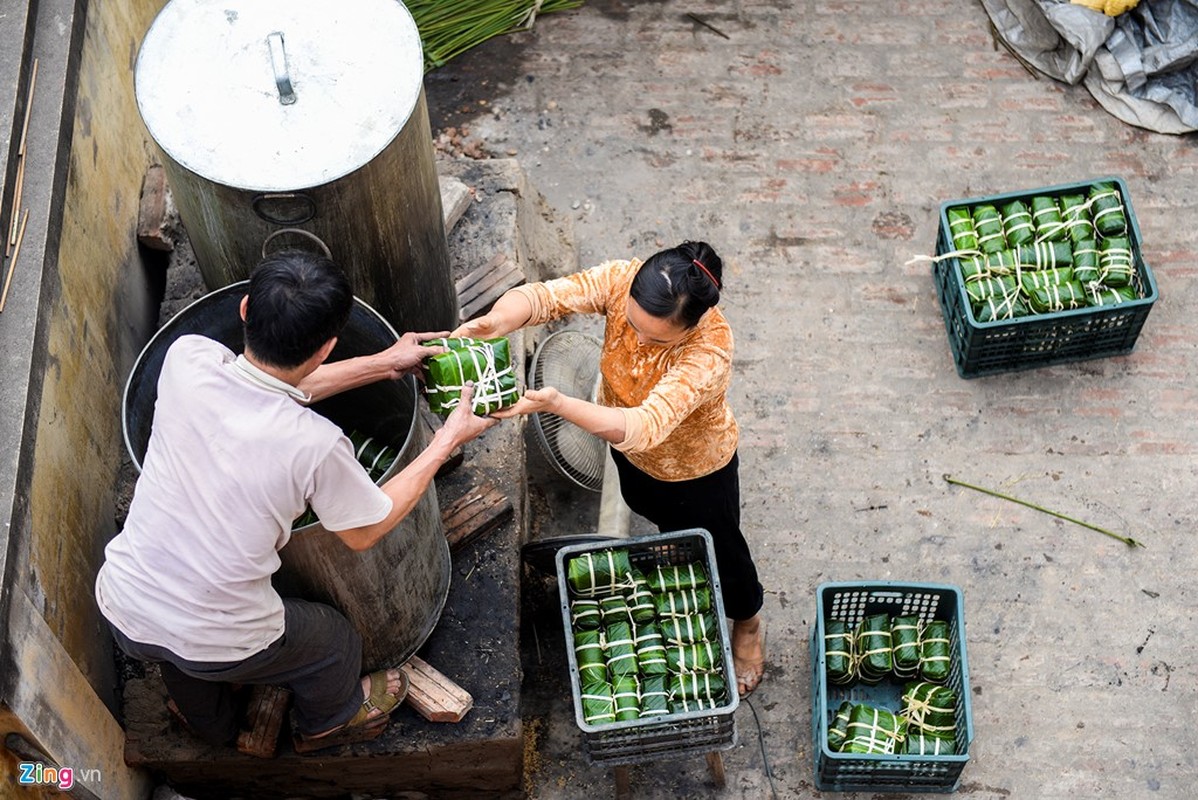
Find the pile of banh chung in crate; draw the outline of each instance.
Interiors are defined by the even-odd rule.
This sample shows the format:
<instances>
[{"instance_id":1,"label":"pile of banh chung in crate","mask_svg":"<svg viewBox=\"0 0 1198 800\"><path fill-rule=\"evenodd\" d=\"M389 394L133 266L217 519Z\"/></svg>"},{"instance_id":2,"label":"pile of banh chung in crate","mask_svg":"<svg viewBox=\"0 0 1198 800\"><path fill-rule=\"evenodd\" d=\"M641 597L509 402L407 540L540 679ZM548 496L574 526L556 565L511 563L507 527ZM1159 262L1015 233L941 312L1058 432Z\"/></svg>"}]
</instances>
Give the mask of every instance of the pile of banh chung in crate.
<instances>
[{"instance_id":1,"label":"pile of banh chung in crate","mask_svg":"<svg viewBox=\"0 0 1198 800\"><path fill-rule=\"evenodd\" d=\"M833 752L867 754L956 755L956 692L944 684L950 677L952 660L949 622L939 621L921 622L918 616L893 616L883 613L865 616L855 629L842 620L828 620L825 629L825 654L828 683L847 687L857 681L872 685L891 678L904 682L899 712L845 699L840 705L827 730L828 746Z\"/></svg>"},{"instance_id":2,"label":"pile of banh chung in crate","mask_svg":"<svg viewBox=\"0 0 1198 800\"><path fill-rule=\"evenodd\" d=\"M1136 286L1136 266L1123 197L1114 181L1101 181L1090 184L1088 192L1055 196L1033 196L1027 201L1017 198L997 204L988 202L945 209L952 252L939 257L956 256L974 317L982 323L1090 307L1110 306L1141 298Z\"/></svg>"},{"instance_id":3,"label":"pile of banh chung in crate","mask_svg":"<svg viewBox=\"0 0 1198 800\"><path fill-rule=\"evenodd\" d=\"M729 689L724 678L720 632L710 583L702 562L652 568L644 573L632 566L627 549L615 548L579 554L568 561L566 567L573 646L577 663L583 718L590 725L648 719L681 712L713 709L725 703Z\"/></svg>"}]
</instances>

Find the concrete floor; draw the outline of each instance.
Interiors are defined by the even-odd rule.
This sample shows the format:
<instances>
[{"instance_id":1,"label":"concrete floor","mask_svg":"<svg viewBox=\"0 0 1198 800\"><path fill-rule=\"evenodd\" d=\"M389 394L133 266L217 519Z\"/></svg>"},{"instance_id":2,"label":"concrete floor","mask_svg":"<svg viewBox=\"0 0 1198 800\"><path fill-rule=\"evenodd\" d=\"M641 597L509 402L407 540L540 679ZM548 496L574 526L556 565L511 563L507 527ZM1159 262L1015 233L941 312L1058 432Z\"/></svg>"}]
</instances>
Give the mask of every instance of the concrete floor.
<instances>
[{"instance_id":1,"label":"concrete floor","mask_svg":"<svg viewBox=\"0 0 1198 800\"><path fill-rule=\"evenodd\" d=\"M738 336L733 400L740 420L745 524L762 569L770 634L769 673L761 689L737 713L741 744L726 754L727 789L711 788L702 758L633 769L635 797L771 797L767 758L778 798L813 797L809 631L821 582L886 580L948 582L964 590L975 734L959 793L977 798L1192 798L1198 736L1189 718L1196 696L1195 550L1187 543L1197 516L1198 398L1191 380L1198 321L1189 310L1198 258L1196 139L1146 133L1108 116L1083 89L1033 77L992 40L981 4L961 2L587 0L583 8L538 19L535 31L483 46L427 77L434 129L463 124L496 156L516 156L554 207L572 212L583 264L649 253L687 238L706 238L729 263L723 306ZM940 201L1083 180L1117 174L1127 182L1160 293L1133 355L965 381L954 369L929 268L906 260L933 250ZM527 624L539 654L527 666L532 727L538 734L528 794L542 800L604 796L613 789L611 771L585 765L568 699L560 632L534 599ZM1142 540L1139 550L1031 509L945 484L944 473L1006 492ZM587 526L589 498L552 486L544 492L562 507L551 523L565 534ZM695 13L727 36L695 23Z\"/></svg>"}]
</instances>

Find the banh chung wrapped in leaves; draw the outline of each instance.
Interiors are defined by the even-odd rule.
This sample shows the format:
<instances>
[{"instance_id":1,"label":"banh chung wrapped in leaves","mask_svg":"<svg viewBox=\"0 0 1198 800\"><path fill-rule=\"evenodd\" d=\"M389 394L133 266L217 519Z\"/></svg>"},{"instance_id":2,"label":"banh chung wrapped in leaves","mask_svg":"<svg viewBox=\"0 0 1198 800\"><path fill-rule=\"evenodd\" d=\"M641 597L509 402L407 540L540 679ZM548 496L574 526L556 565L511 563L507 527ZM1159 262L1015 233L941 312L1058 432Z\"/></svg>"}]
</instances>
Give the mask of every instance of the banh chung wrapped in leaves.
<instances>
[{"instance_id":1,"label":"banh chung wrapped in leaves","mask_svg":"<svg viewBox=\"0 0 1198 800\"><path fill-rule=\"evenodd\" d=\"M1084 285L1099 281L1099 255L1098 243L1096 239L1086 239L1075 242L1073 257L1073 278Z\"/></svg>"},{"instance_id":2,"label":"banh chung wrapped in leaves","mask_svg":"<svg viewBox=\"0 0 1198 800\"><path fill-rule=\"evenodd\" d=\"M692 615L698 613L705 613L711 611L713 607L711 591L710 587L699 587L699 588L683 590L654 596L655 611L658 618Z\"/></svg>"},{"instance_id":3,"label":"banh chung wrapped in leaves","mask_svg":"<svg viewBox=\"0 0 1198 800\"><path fill-rule=\"evenodd\" d=\"M670 705L670 695L667 683L668 675L663 674L643 677L641 681L640 716L643 719L671 714Z\"/></svg>"},{"instance_id":4,"label":"banh chung wrapped in leaves","mask_svg":"<svg viewBox=\"0 0 1198 800\"><path fill-rule=\"evenodd\" d=\"M574 632L573 637L575 656L579 671L580 684L599 683L607 682L608 673L605 650L601 632L597 630L580 630Z\"/></svg>"},{"instance_id":5,"label":"banh chung wrapped in leaves","mask_svg":"<svg viewBox=\"0 0 1198 800\"><path fill-rule=\"evenodd\" d=\"M1027 293L1029 305L1036 313L1046 313L1070 310L1084 307L1088 304L1083 286L1078 281L1074 280L1058 286L1049 286L1032 290Z\"/></svg>"},{"instance_id":6,"label":"banh chung wrapped in leaves","mask_svg":"<svg viewBox=\"0 0 1198 800\"><path fill-rule=\"evenodd\" d=\"M636 645L630 622L616 622L605 627L605 652L608 669L613 677L637 674L639 667Z\"/></svg>"},{"instance_id":7,"label":"banh chung wrapped in leaves","mask_svg":"<svg viewBox=\"0 0 1198 800\"><path fill-rule=\"evenodd\" d=\"M967 282L1010 275L1014 275L1019 267L1014 250L1003 250L979 256L959 260L963 280Z\"/></svg>"},{"instance_id":8,"label":"banh chung wrapped in leaves","mask_svg":"<svg viewBox=\"0 0 1198 800\"><path fill-rule=\"evenodd\" d=\"M1096 238L1096 234L1094 226L1090 218L1089 207L1089 202L1085 196L1080 195L1066 195L1059 198L1059 202L1062 212L1062 219L1071 241L1075 244Z\"/></svg>"},{"instance_id":9,"label":"banh chung wrapped in leaves","mask_svg":"<svg viewBox=\"0 0 1198 800\"><path fill-rule=\"evenodd\" d=\"M901 697L902 706L899 713L907 721L909 734L914 733L951 738L955 736L956 727L955 714L957 699L955 691L948 687L935 683L920 681L906 684Z\"/></svg>"},{"instance_id":10,"label":"banh chung wrapped in leaves","mask_svg":"<svg viewBox=\"0 0 1198 800\"><path fill-rule=\"evenodd\" d=\"M1099 246L1099 281L1112 288L1116 288L1131 285L1134 274L1134 258L1129 238L1121 236L1104 238Z\"/></svg>"},{"instance_id":11,"label":"banh chung wrapped in leaves","mask_svg":"<svg viewBox=\"0 0 1198 800\"><path fill-rule=\"evenodd\" d=\"M666 617L661 620L660 627L663 636L667 642L673 645L694 643L704 641L718 641L719 631L714 615L707 613L673 617Z\"/></svg>"},{"instance_id":12,"label":"banh chung wrapped in leaves","mask_svg":"<svg viewBox=\"0 0 1198 800\"><path fill-rule=\"evenodd\" d=\"M939 683L947 682L951 669L951 644L949 636L949 624L941 620L934 620L926 623L921 638L921 654L920 675L924 680Z\"/></svg>"},{"instance_id":13,"label":"banh chung wrapped in leaves","mask_svg":"<svg viewBox=\"0 0 1198 800\"><path fill-rule=\"evenodd\" d=\"M1050 286L1060 286L1073 280L1073 267L1063 267L1054 269L1032 270L1020 273L1019 278L1020 289L1025 292Z\"/></svg>"},{"instance_id":14,"label":"banh chung wrapped in leaves","mask_svg":"<svg viewBox=\"0 0 1198 800\"><path fill-rule=\"evenodd\" d=\"M1007 295L990 297L977 304L971 306L975 319L980 323L1019 318L1027 315L1031 312L1019 291L1013 291Z\"/></svg>"},{"instance_id":15,"label":"banh chung wrapped in leaves","mask_svg":"<svg viewBox=\"0 0 1198 800\"><path fill-rule=\"evenodd\" d=\"M351 431L348 435L354 450L356 458L362 466L366 468L372 481L378 483L394 463L398 455L398 449L383 442L376 438L355 430Z\"/></svg>"},{"instance_id":16,"label":"banh chung wrapped in leaves","mask_svg":"<svg viewBox=\"0 0 1198 800\"><path fill-rule=\"evenodd\" d=\"M1116 185L1111 182L1097 182L1091 186L1089 193L1090 214L1094 227L1103 237L1120 236L1126 233L1127 223L1122 198Z\"/></svg>"},{"instance_id":17,"label":"banh chung wrapped in leaves","mask_svg":"<svg viewBox=\"0 0 1198 800\"><path fill-rule=\"evenodd\" d=\"M1002 224L1005 238L1009 246L1013 246L1033 242L1035 235L1031 213L1026 205L1021 200L1013 200L1003 205L1001 209Z\"/></svg>"},{"instance_id":18,"label":"banh chung wrapped in leaves","mask_svg":"<svg viewBox=\"0 0 1198 800\"><path fill-rule=\"evenodd\" d=\"M1108 288L1096 282L1085 287L1088 303L1091 307L1099 307L1117 305L1132 300L1138 299L1135 289L1130 286L1115 288Z\"/></svg>"},{"instance_id":19,"label":"banh chung wrapped in leaves","mask_svg":"<svg viewBox=\"0 0 1198 800\"><path fill-rule=\"evenodd\" d=\"M901 752L908 755L930 756L941 755L956 755L956 748L955 739L919 734L908 733Z\"/></svg>"},{"instance_id":20,"label":"banh chung wrapped in leaves","mask_svg":"<svg viewBox=\"0 0 1198 800\"><path fill-rule=\"evenodd\" d=\"M842 620L828 620L825 626L824 643L826 668L829 682L836 685L846 685L852 683L856 677L853 649L853 636L848 624Z\"/></svg>"},{"instance_id":21,"label":"banh chung wrapped in leaves","mask_svg":"<svg viewBox=\"0 0 1198 800\"><path fill-rule=\"evenodd\" d=\"M839 751L847 737L847 728L851 712L854 705L851 701L846 700L841 703L828 727L827 734L828 748L834 752Z\"/></svg>"},{"instance_id":22,"label":"banh chung wrapped in leaves","mask_svg":"<svg viewBox=\"0 0 1198 800\"><path fill-rule=\"evenodd\" d=\"M601 613L599 601L592 599L583 598L574 600L570 603L571 625L574 630L596 630L600 627L601 619Z\"/></svg>"},{"instance_id":23,"label":"banh chung wrapped in leaves","mask_svg":"<svg viewBox=\"0 0 1198 800\"><path fill-rule=\"evenodd\" d=\"M664 675L668 673L668 663L666 659L666 645L664 639L655 623L647 623L636 628L635 635L635 643L639 673L644 676Z\"/></svg>"},{"instance_id":24,"label":"banh chung wrapped in leaves","mask_svg":"<svg viewBox=\"0 0 1198 800\"><path fill-rule=\"evenodd\" d=\"M634 673L632 675L615 676L612 681L612 689L616 721L629 721L641 718L641 693L639 681Z\"/></svg>"},{"instance_id":25,"label":"banh chung wrapped in leaves","mask_svg":"<svg viewBox=\"0 0 1198 800\"><path fill-rule=\"evenodd\" d=\"M992 204L982 204L974 208L972 212L980 250L985 253L996 252L1007 248L1001 217L998 211Z\"/></svg>"},{"instance_id":26,"label":"banh chung wrapped in leaves","mask_svg":"<svg viewBox=\"0 0 1198 800\"><path fill-rule=\"evenodd\" d=\"M707 586L708 578L702 563L693 562L682 565L657 566L646 572L645 577L651 590L656 594L660 594Z\"/></svg>"},{"instance_id":27,"label":"banh chung wrapped in leaves","mask_svg":"<svg viewBox=\"0 0 1198 800\"><path fill-rule=\"evenodd\" d=\"M701 642L688 645L667 646L666 653L667 664L671 673L713 672L721 667L721 652L719 646L710 642Z\"/></svg>"},{"instance_id":28,"label":"banh chung wrapped in leaves","mask_svg":"<svg viewBox=\"0 0 1198 800\"><path fill-rule=\"evenodd\" d=\"M599 597L623 591L633 586L632 570L627 549L616 548L589 552L572 557L567 564L567 582L570 589L575 595L586 597Z\"/></svg>"},{"instance_id":29,"label":"banh chung wrapped in leaves","mask_svg":"<svg viewBox=\"0 0 1198 800\"><path fill-rule=\"evenodd\" d=\"M920 651L919 642L921 625L918 616L895 616L890 623L893 669L894 675L901 678L912 677L918 674L920 662Z\"/></svg>"},{"instance_id":30,"label":"banh chung wrapped in leaves","mask_svg":"<svg viewBox=\"0 0 1198 800\"><path fill-rule=\"evenodd\" d=\"M602 617L602 623L605 627L616 622L630 623L632 620L626 597L622 594L617 593L601 598L599 604Z\"/></svg>"},{"instance_id":31,"label":"banh chung wrapped in leaves","mask_svg":"<svg viewBox=\"0 0 1198 800\"><path fill-rule=\"evenodd\" d=\"M614 722L616 718L615 711L615 703L611 684L604 682L595 682L581 685L580 696L583 718L586 723L592 725L600 725Z\"/></svg>"},{"instance_id":32,"label":"banh chung wrapped in leaves","mask_svg":"<svg viewBox=\"0 0 1198 800\"><path fill-rule=\"evenodd\" d=\"M693 673L672 675L669 680L669 689L671 698L694 700L699 699L717 703L723 702L727 695L727 688L723 677L716 673Z\"/></svg>"},{"instance_id":33,"label":"banh chung wrapped in leaves","mask_svg":"<svg viewBox=\"0 0 1198 800\"><path fill-rule=\"evenodd\" d=\"M477 414L488 414L515 404L521 395L520 388L511 363L508 339L503 337L491 339L441 338L424 342L428 346L440 346L448 348L448 352L426 358L423 363L425 379L425 391L431 410L439 415L447 415L459 404L462 389L468 381L474 384L472 411Z\"/></svg>"},{"instance_id":34,"label":"banh chung wrapped in leaves","mask_svg":"<svg viewBox=\"0 0 1198 800\"><path fill-rule=\"evenodd\" d=\"M978 251L979 247L977 234L972 216L967 208L949 208L946 212L949 228L949 232L953 250L960 252Z\"/></svg>"},{"instance_id":35,"label":"banh chung wrapped in leaves","mask_svg":"<svg viewBox=\"0 0 1198 800\"><path fill-rule=\"evenodd\" d=\"M849 721L846 730L846 739L840 751L844 753L865 754L895 754L906 735L906 722L890 711L864 704L858 704L851 709Z\"/></svg>"},{"instance_id":36,"label":"banh chung wrapped in leaves","mask_svg":"<svg viewBox=\"0 0 1198 800\"><path fill-rule=\"evenodd\" d=\"M634 584L627 598L628 610L633 621L638 624L652 622L656 615L652 592L649 587L647 579L634 571Z\"/></svg>"},{"instance_id":37,"label":"banh chung wrapped in leaves","mask_svg":"<svg viewBox=\"0 0 1198 800\"><path fill-rule=\"evenodd\" d=\"M1059 242L1053 241L1031 243L1015 247L1016 259L1021 267L1028 269L1052 269L1073 266L1071 242L1065 241Z\"/></svg>"},{"instance_id":38,"label":"banh chung wrapped in leaves","mask_svg":"<svg viewBox=\"0 0 1198 800\"><path fill-rule=\"evenodd\" d=\"M997 276L999 277L985 278L974 281L970 281L965 284L965 290L972 304L978 304L991 297L1005 297L1016 291L1017 287L1016 279L1012 276Z\"/></svg>"},{"instance_id":39,"label":"banh chung wrapped in leaves","mask_svg":"<svg viewBox=\"0 0 1198 800\"><path fill-rule=\"evenodd\" d=\"M1061 241L1067 238L1068 230L1064 223L1060 208L1052 197L1038 196L1031 200L1031 215L1037 241Z\"/></svg>"},{"instance_id":40,"label":"banh chung wrapped in leaves","mask_svg":"<svg viewBox=\"0 0 1198 800\"><path fill-rule=\"evenodd\" d=\"M892 646L889 615L884 613L864 616L854 632L854 644L858 676L862 682L875 684L891 673L893 665Z\"/></svg>"},{"instance_id":41,"label":"banh chung wrapped in leaves","mask_svg":"<svg viewBox=\"0 0 1198 800\"><path fill-rule=\"evenodd\" d=\"M720 704L714 701L703 699L690 699L683 697L672 697L670 702L671 712L673 714L702 711L709 711L718 708Z\"/></svg>"}]
</instances>

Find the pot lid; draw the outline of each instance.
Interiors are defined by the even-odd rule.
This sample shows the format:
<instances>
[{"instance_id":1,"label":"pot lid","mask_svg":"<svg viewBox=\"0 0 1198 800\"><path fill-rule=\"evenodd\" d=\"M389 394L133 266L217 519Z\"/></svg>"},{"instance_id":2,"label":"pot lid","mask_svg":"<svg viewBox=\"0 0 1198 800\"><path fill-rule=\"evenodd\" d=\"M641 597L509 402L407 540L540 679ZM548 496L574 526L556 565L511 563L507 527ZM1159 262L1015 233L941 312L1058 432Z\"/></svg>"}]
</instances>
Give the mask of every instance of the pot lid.
<instances>
[{"instance_id":1,"label":"pot lid","mask_svg":"<svg viewBox=\"0 0 1198 800\"><path fill-rule=\"evenodd\" d=\"M257 0L247 3L224 0L172 0L159 13L142 42L135 68L135 92L139 110L150 134L170 158L202 177L227 186L258 191L285 191L324 185L367 164L400 133L418 102L423 83L423 61L419 33L409 11L397 0Z\"/></svg>"}]
</instances>

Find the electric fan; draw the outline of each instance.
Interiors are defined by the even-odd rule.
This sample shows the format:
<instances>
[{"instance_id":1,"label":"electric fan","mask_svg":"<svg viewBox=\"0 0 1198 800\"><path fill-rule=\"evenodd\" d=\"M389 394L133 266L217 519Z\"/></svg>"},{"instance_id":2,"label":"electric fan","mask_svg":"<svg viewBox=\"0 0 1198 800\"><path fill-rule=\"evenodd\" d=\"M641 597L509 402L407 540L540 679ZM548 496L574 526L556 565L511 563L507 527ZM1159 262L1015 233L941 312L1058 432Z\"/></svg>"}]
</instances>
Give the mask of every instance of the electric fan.
<instances>
[{"instance_id":1,"label":"electric fan","mask_svg":"<svg viewBox=\"0 0 1198 800\"><path fill-rule=\"evenodd\" d=\"M589 334L574 330L562 330L549 335L536 349L530 368L529 385L533 390L551 386L568 396L594 402L600 381L601 340ZM545 456L557 471L581 487L598 493L603 487L607 442L552 413L540 412L530 415L536 438Z\"/></svg>"}]
</instances>

